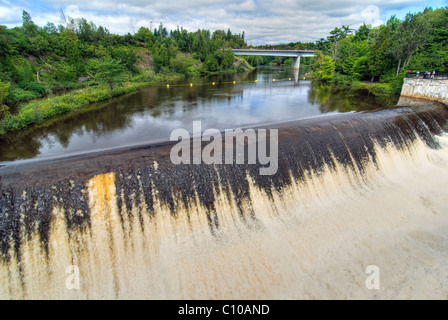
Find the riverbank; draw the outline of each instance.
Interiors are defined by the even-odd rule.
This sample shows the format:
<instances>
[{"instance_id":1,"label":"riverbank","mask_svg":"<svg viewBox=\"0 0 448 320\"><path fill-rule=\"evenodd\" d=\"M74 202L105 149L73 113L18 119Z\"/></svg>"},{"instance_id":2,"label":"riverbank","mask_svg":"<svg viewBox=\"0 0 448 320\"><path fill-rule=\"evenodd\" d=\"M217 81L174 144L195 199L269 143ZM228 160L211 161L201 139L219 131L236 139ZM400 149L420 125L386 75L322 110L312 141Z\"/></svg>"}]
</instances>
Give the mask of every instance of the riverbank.
<instances>
[{"instance_id":1,"label":"riverbank","mask_svg":"<svg viewBox=\"0 0 448 320\"><path fill-rule=\"evenodd\" d=\"M143 74L134 78L129 81L117 84L112 89L106 84L97 84L82 88L72 90L66 93L59 95L54 95L43 98L31 100L18 109L17 113L8 113L4 118L0 120L0 136L28 128L35 125L41 125L55 117L64 114L81 110L94 103L108 100L137 90L145 86L152 85L161 85L170 82L178 81L186 76L180 74L158 75L151 74L147 75ZM229 71L224 71L208 73L204 75L245 72L249 70L254 70L247 64L236 58L236 67Z\"/></svg>"},{"instance_id":2,"label":"riverbank","mask_svg":"<svg viewBox=\"0 0 448 320\"><path fill-rule=\"evenodd\" d=\"M336 90L364 91L366 91L376 96L393 95L400 95L403 84L403 78L399 77L389 82L383 82L361 81L345 75L336 74L331 82L332 87Z\"/></svg>"},{"instance_id":3,"label":"riverbank","mask_svg":"<svg viewBox=\"0 0 448 320\"><path fill-rule=\"evenodd\" d=\"M332 113L361 112L394 108L399 97L386 97L380 99L364 92L353 93L346 91L332 92L330 86L314 82L300 80L298 84L288 80L291 71L289 67L259 67L255 71L235 74L226 74L187 78L179 81L172 81L161 84L149 85L127 94L100 102L90 104L79 109L55 116L21 130L2 136L0 140L0 163L18 160L51 158L119 148L129 145L138 145L168 141L174 128L191 129L192 119L201 119L203 128L214 128L223 129L249 126L260 123L275 123L297 119L311 118Z\"/></svg>"},{"instance_id":4,"label":"riverbank","mask_svg":"<svg viewBox=\"0 0 448 320\"><path fill-rule=\"evenodd\" d=\"M154 84L154 82L127 82L115 87L112 91L106 84L87 87L69 92L58 96L50 96L46 98L33 100L21 107L16 114L7 114L0 122L0 135L24 129L32 125L41 123L55 116L81 109L90 104L110 99L138 89L147 85Z\"/></svg>"}]
</instances>

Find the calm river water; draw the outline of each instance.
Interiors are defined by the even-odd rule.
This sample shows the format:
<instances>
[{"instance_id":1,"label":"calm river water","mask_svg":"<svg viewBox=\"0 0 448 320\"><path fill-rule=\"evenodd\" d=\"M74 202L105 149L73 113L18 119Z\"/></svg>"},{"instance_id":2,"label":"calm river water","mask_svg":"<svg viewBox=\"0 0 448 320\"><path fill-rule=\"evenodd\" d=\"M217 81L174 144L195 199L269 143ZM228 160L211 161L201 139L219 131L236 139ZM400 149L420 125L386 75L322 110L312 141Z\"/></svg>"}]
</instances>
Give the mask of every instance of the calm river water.
<instances>
[{"instance_id":1,"label":"calm river water","mask_svg":"<svg viewBox=\"0 0 448 320\"><path fill-rule=\"evenodd\" d=\"M336 113L367 111L394 107L399 97L379 100L372 96L362 94L332 93L329 87L315 84L308 80L289 81L290 67L263 67L244 74L219 75L186 79L172 85L168 88L164 85L145 87L136 92L90 107L88 111L63 116L47 126L13 134L0 140L0 163L26 159L40 159L79 154L126 146L151 143L169 140L170 134L175 128L183 128L192 131L192 123L196 120L202 120L202 129L215 128L220 130L323 116Z\"/></svg>"}]
</instances>

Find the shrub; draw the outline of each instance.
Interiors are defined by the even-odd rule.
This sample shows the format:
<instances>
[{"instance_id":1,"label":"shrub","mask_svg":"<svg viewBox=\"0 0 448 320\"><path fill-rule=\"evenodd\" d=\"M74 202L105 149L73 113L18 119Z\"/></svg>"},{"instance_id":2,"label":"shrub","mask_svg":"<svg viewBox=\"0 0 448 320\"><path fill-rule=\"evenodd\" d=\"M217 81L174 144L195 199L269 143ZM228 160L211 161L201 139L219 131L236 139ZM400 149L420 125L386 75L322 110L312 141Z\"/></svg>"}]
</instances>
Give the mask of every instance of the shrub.
<instances>
[{"instance_id":1,"label":"shrub","mask_svg":"<svg viewBox=\"0 0 448 320\"><path fill-rule=\"evenodd\" d=\"M25 101L34 99L42 97L41 96L41 95L33 91L28 91L16 86L11 90L11 92L9 96L8 95L7 101L11 103L15 103L21 101Z\"/></svg>"},{"instance_id":2,"label":"shrub","mask_svg":"<svg viewBox=\"0 0 448 320\"><path fill-rule=\"evenodd\" d=\"M40 95L41 96L45 95L45 88L39 84L34 82L19 82L18 85L21 89L34 92Z\"/></svg>"},{"instance_id":3,"label":"shrub","mask_svg":"<svg viewBox=\"0 0 448 320\"><path fill-rule=\"evenodd\" d=\"M383 94L390 94L394 93L393 87L390 84L386 83L376 83L368 86L368 90L374 94L376 95Z\"/></svg>"},{"instance_id":4,"label":"shrub","mask_svg":"<svg viewBox=\"0 0 448 320\"><path fill-rule=\"evenodd\" d=\"M132 82L152 82L157 80L158 78L153 69L147 69L142 73L133 78Z\"/></svg>"}]
</instances>

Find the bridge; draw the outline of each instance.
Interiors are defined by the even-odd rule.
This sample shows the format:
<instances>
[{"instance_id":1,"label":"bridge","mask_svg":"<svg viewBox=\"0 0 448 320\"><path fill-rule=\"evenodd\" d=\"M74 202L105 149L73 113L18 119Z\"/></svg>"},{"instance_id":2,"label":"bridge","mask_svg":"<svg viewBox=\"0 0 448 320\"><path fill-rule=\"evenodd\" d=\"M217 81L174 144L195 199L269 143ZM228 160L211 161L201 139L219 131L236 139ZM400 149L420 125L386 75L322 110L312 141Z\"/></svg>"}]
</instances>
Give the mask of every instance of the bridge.
<instances>
[{"instance_id":1,"label":"bridge","mask_svg":"<svg viewBox=\"0 0 448 320\"><path fill-rule=\"evenodd\" d=\"M247 49L232 49L235 55L239 55L262 56L270 56L289 57L293 57L292 66L292 70L291 74L295 81L298 82L298 78L300 66L300 61L301 57L314 57L315 55L314 50L284 50L256 49L251 48Z\"/></svg>"}]
</instances>

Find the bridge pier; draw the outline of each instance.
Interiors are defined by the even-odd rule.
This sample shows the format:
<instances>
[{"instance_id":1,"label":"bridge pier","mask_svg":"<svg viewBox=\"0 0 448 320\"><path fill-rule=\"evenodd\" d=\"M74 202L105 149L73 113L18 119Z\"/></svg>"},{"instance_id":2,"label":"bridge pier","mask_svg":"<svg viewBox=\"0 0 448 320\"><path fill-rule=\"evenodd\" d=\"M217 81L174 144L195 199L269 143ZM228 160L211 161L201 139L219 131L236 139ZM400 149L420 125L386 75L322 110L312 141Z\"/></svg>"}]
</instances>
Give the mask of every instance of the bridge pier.
<instances>
[{"instance_id":1,"label":"bridge pier","mask_svg":"<svg viewBox=\"0 0 448 320\"><path fill-rule=\"evenodd\" d=\"M295 83L299 82L298 81L300 65L300 56L293 58L292 65L291 78L294 78Z\"/></svg>"},{"instance_id":2,"label":"bridge pier","mask_svg":"<svg viewBox=\"0 0 448 320\"><path fill-rule=\"evenodd\" d=\"M263 56L272 56L291 57L293 58L292 65L291 78L293 78L296 83L298 82L300 65L300 57L314 57L315 55L314 50L279 50L259 49L247 48L245 49L232 49L235 55Z\"/></svg>"}]
</instances>

